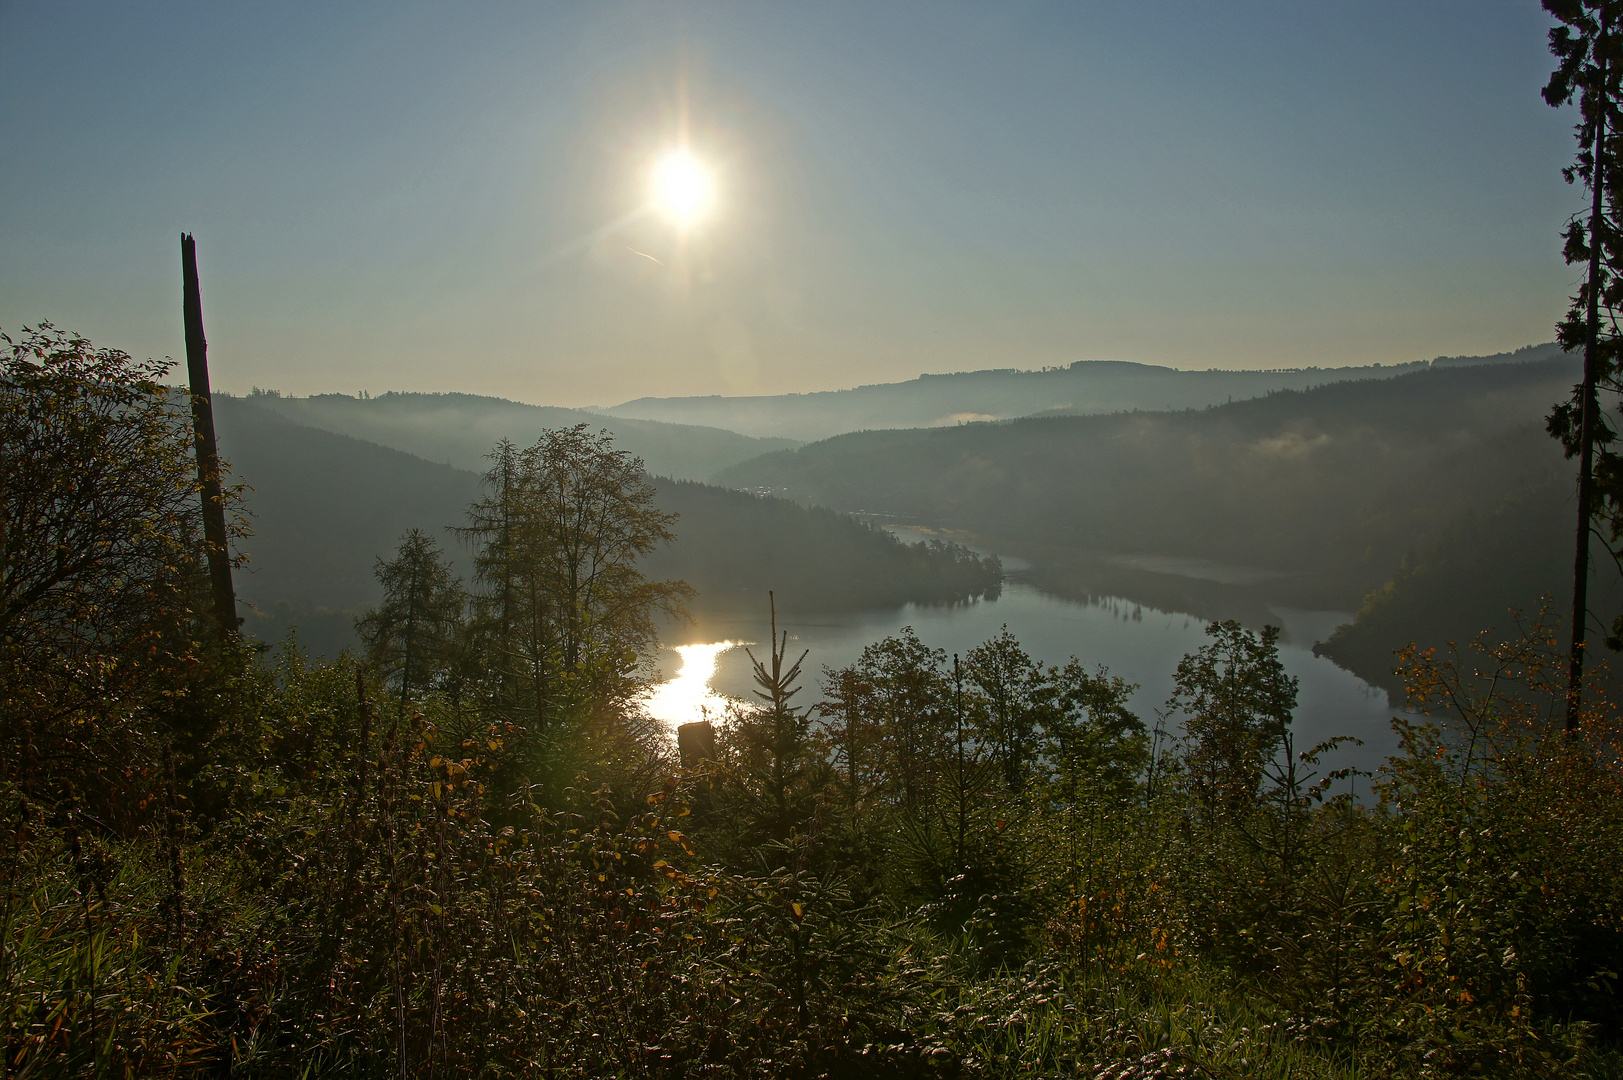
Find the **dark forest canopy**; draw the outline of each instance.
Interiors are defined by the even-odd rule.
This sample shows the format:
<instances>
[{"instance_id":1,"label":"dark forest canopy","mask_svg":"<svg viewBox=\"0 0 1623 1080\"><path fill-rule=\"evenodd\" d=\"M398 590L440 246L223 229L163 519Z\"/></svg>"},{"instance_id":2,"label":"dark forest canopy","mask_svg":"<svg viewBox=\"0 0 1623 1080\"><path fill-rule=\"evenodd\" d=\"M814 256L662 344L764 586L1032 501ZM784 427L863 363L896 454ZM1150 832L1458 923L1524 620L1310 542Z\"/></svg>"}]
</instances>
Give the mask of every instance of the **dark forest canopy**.
<instances>
[{"instance_id":1,"label":"dark forest canopy","mask_svg":"<svg viewBox=\"0 0 1623 1080\"><path fill-rule=\"evenodd\" d=\"M1394 674L1394 651L1411 642L1441 648L1450 642L1463 643L1486 631L1495 640L1514 639L1548 601L1551 612L1564 612L1570 603L1572 477L1559 473L1489 498L1455 518L1433 541L1406 557L1391 579L1368 593L1351 623L1342 626L1315 650L1402 701L1405 690L1401 679ZM1623 611L1623 586L1610 566L1601 565L1591 585L1591 609L1597 612Z\"/></svg>"},{"instance_id":2,"label":"dark forest canopy","mask_svg":"<svg viewBox=\"0 0 1623 1080\"><path fill-rule=\"evenodd\" d=\"M802 611L853 611L896 607L908 602L951 603L998 594L1002 576L995 559L982 557L958 545L935 542L904 543L889 533L831 510L700 484L655 478L659 506L679 514L677 542L646 559L647 570L656 576L681 577L698 590L701 597L751 596L757 605L764 589L773 588L786 609Z\"/></svg>"}]
</instances>

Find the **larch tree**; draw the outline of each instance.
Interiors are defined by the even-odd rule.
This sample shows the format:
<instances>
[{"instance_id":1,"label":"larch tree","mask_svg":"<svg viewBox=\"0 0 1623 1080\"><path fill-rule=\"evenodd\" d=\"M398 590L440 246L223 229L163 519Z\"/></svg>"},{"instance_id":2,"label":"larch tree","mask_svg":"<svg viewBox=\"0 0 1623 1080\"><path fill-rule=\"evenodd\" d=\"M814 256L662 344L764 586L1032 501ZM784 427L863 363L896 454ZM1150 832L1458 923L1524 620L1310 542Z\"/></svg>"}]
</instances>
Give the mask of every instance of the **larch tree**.
<instances>
[{"instance_id":1,"label":"larch tree","mask_svg":"<svg viewBox=\"0 0 1623 1080\"><path fill-rule=\"evenodd\" d=\"M403 537L393 560L378 559L375 573L385 592L381 605L356 620L356 629L368 651L368 655L384 677L399 693L401 708L416 699L450 668L461 640L466 602L466 592L433 538L416 528Z\"/></svg>"}]
</instances>

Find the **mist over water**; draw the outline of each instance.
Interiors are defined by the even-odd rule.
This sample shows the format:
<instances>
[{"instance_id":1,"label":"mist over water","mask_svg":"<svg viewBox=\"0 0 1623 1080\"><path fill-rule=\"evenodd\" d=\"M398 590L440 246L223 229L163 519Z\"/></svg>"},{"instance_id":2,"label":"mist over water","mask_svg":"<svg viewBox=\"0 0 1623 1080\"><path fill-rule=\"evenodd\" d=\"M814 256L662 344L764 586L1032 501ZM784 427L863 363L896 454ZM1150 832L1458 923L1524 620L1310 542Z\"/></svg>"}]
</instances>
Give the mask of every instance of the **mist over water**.
<instances>
[{"instance_id":1,"label":"mist over water","mask_svg":"<svg viewBox=\"0 0 1623 1080\"><path fill-rule=\"evenodd\" d=\"M1010 582L999 599L949 607L912 605L890 611L843 615L801 615L779 608L778 628L789 633L790 661L809 649L798 705L812 704L820 698L822 671L853 663L865 646L911 625L925 645L961 655L997 634L1005 623L1035 660L1061 665L1073 655L1090 667L1102 666L1139 687L1132 699L1133 710L1151 727L1172 690L1173 675L1180 658L1208 643L1204 621L1190 615L1158 611L1115 596L1084 604L1057 598L1022 583ZM1348 617L1343 613L1280 610L1281 660L1300 685L1295 727L1298 748L1304 750L1323 739L1350 734L1365 744L1337 751L1335 766L1377 767L1398 748L1389 723L1397 713L1385 693L1312 653L1312 644ZM764 641L770 634L765 596L758 614L699 612L693 625L667 630L665 661L680 658L680 674L657 687L653 697L670 709L668 723L681 723L675 708L690 707L686 719L697 719L700 704L715 714L723 696L753 701L750 660L738 641ZM696 693L701 664L714 660L703 697ZM668 677L678 665L668 661L663 670Z\"/></svg>"}]
</instances>

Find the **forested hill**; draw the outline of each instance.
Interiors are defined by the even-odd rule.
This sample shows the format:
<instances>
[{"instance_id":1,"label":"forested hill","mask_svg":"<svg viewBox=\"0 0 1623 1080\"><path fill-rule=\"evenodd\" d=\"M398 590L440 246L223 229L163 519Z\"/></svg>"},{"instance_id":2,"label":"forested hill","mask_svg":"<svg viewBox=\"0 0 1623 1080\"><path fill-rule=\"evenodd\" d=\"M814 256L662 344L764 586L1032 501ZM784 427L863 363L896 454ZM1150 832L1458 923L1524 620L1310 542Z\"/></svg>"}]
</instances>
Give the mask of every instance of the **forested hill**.
<instances>
[{"instance_id":1,"label":"forested hill","mask_svg":"<svg viewBox=\"0 0 1623 1080\"><path fill-rule=\"evenodd\" d=\"M375 443L467 470L482 472L488 466L483 457L503 437L523 446L533 442L542 430L583 424L612 431L618 447L642 459L650 474L694 480L705 480L723 468L763 453L796 445L793 440L778 437L756 438L717 428L610 417L581 410L530 405L504 399L466 394L387 393L367 399L332 393L302 398L283 396L272 391L258 391L249 397L251 403L293 422Z\"/></svg>"},{"instance_id":2,"label":"forested hill","mask_svg":"<svg viewBox=\"0 0 1623 1080\"><path fill-rule=\"evenodd\" d=\"M1002 572L994 563L956 545L904 544L891 534L834 511L697 483L654 478L660 507L679 514L677 543L650 556L644 563L649 576L684 579L712 603L725 597L759 596L770 587L787 611L854 611L893 608L909 602L939 603L998 593Z\"/></svg>"},{"instance_id":3,"label":"forested hill","mask_svg":"<svg viewBox=\"0 0 1623 1080\"><path fill-rule=\"evenodd\" d=\"M1452 643L1464 648L1477 633L1490 632L1496 640L1514 635L1517 626L1511 611L1519 611L1524 625L1535 616L1547 596L1552 614L1565 620L1570 609L1575 501L1573 471L1565 467L1525 486L1485 495L1480 505L1466 510L1429 543L1404 561L1390 580L1367 595L1354 621L1341 627L1315 651L1401 699L1403 681L1394 674L1393 650L1410 642L1441 649ZM1623 607L1623 582L1603 554L1590 581L1590 606L1605 627ZM1595 649L1615 673L1620 666L1617 656Z\"/></svg>"},{"instance_id":4,"label":"forested hill","mask_svg":"<svg viewBox=\"0 0 1623 1080\"><path fill-rule=\"evenodd\" d=\"M415 526L441 537L454 562L465 568L466 554L443 530L465 522L465 510L480 490L477 474L354 438L291 423L250 401L221 396L214 401L221 448L236 477L251 486L243 499L254 532L238 546L252 558L238 574L238 595L264 615L251 618L250 629L274 637L289 623L297 623L310 644L326 652L351 642L352 613L376 603L381 593L372 573L376 558L392 554L402 534ZM843 514L696 484L655 478L660 508L679 514L676 543L650 557L646 571L654 576L683 579L698 590L701 607L776 590L782 602L802 610L857 610L917 602L948 602L998 589L1000 569L959 549L911 546Z\"/></svg>"},{"instance_id":5,"label":"forested hill","mask_svg":"<svg viewBox=\"0 0 1623 1080\"><path fill-rule=\"evenodd\" d=\"M1152 558L1214 561L1263 581L1281 604L1350 610L1466 511L1500 501L1505 493L1537 485L1564 467L1558 447L1541 432L1540 417L1578 378L1577 360L1565 358L1532 363L1439 367L1388 379L1349 382L1194 411L1026 419L937 429L856 433L756 459L724 473L726 483L832 507L978 533L1039 562L1036 574L1078 593L1120 587L1108 579L1126 563Z\"/></svg>"},{"instance_id":6,"label":"forested hill","mask_svg":"<svg viewBox=\"0 0 1623 1080\"><path fill-rule=\"evenodd\" d=\"M1034 371L997 370L925 375L909 381L818 393L744 397L641 398L600 411L618 417L710 425L750 434L813 440L859 430L948 426L967 421L1005 419L1044 414L1088 415L1123 411L1201 408L1289 389L1301 390L1349 380L1386 379L1439 366L1470 366L1539 361L1560 355L1555 345L1545 344L1487 357L1447 357L1401 365L1242 371L1192 371L1121 361L1081 361L1065 367Z\"/></svg>"}]
</instances>

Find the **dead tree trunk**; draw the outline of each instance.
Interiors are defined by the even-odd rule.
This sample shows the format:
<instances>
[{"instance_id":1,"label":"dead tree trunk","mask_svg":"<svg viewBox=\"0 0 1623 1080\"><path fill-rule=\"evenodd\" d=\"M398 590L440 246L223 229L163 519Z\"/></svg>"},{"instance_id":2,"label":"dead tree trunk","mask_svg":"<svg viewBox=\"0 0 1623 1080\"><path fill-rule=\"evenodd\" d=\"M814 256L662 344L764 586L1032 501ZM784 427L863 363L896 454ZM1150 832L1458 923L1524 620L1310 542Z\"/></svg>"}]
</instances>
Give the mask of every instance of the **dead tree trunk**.
<instances>
[{"instance_id":1,"label":"dead tree trunk","mask_svg":"<svg viewBox=\"0 0 1623 1080\"><path fill-rule=\"evenodd\" d=\"M207 362L207 348L201 312L200 291L194 240L190 234L181 234L183 273L183 317L205 540L215 617L223 637L233 635L238 627L224 512L224 496L221 483Z\"/></svg>"}]
</instances>

